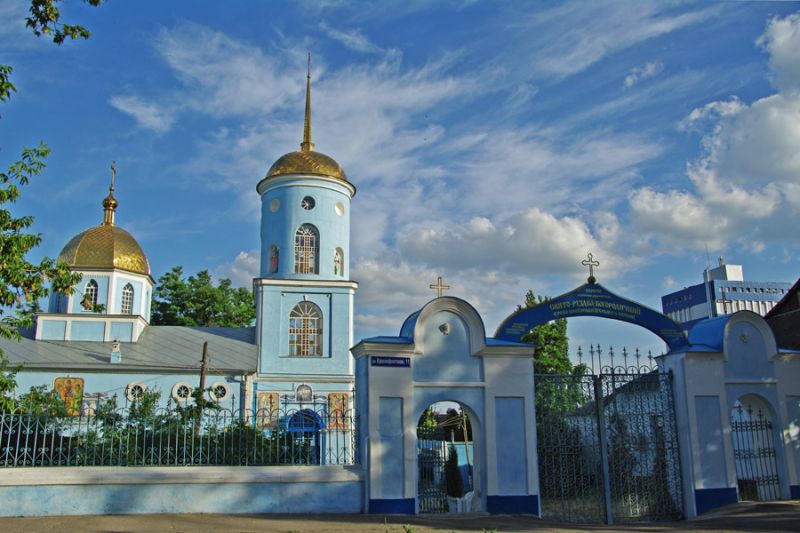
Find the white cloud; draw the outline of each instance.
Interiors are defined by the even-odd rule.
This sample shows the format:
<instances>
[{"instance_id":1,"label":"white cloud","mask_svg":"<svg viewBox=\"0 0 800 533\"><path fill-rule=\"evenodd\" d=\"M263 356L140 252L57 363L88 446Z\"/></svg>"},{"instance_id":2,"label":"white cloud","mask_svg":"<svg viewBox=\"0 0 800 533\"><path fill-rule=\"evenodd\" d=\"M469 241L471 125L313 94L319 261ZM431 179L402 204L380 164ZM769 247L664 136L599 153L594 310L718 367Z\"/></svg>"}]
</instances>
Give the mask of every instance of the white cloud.
<instances>
[{"instance_id":1,"label":"white cloud","mask_svg":"<svg viewBox=\"0 0 800 533\"><path fill-rule=\"evenodd\" d=\"M241 251L232 262L222 264L215 269L214 273L217 278L227 278L231 280L234 286L239 287L252 288L253 284L253 279L259 276L260 264L260 255L257 249L249 252Z\"/></svg>"},{"instance_id":2,"label":"white cloud","mask_svg":"<svg viewBox=\"0 0 800 533\"><path fill-rule=\"evenodd\" d=\"M670 275L668 275L663 278L662 283L662 288L666 290L670 290L674 288L677 284L676 280Z\"/></svg>"},{"instance_id":3,"label":"white cloud","mask_svg":"<svg viewBox=\"0 0 800 533\"><path fill-rule=\"evenodd\" d=\"M163 133L169 130L174 122L175 118L172 112L154 103L146 102L136 96L130 95L119 95L111 98L109 103L118 110L129 115L134 118L141 127L152 130L157 133Z\"/></svg>"},{"instance_id":4,"label":"white cloud","mask_svg":"<svg viewBox=\"0 0 800 533\"><path fill-rule=\"evenodd\" d=\"M359 30L344 31L331 28L328 24L323 21L320 25L320 29L331 39L336 41L348 48L355 51L363 53L382 53L385 51L373 43Z\"/></svg>"},{"instance_id":5,"label":"white cloud","mask_svg":"<svg viewBox=\"0 0 800 533\"><path fill-rule=\"evenodd\" d=\"M800 90L800 38L800 13L796 13L783 18L775 17L769 22L766 31L758 38L757 43L769 52L770 56L769 64L775 76L775 85L779 90L792 92Z\"/></svg>"},{"instance_id":6,"label":"white cloud","mask_svg":"<svg viewBox=\"0 0 800 533\"><path fill-rule=\"evenodd\" d=\"M582 71L610 55L653 38L704 22L719 10L715 7L675 14L669 5L655 2L620 3L616 2L572 2L547 10L538 12L528 20L515 21L515 25L522 27L533 35L530 40L537 52L536 66L549 76L566 77Z\"/></svg>"},{"instance_id":7,"label":"white cloud","mask_svg":"<svg viewBox=\"0 0 800 533\"><path fill-rule=\"evenodd\" d=\"M483 217L474 217L462 224L444 223L431 220L410 224L400 230L396 238L398 247L406 260L452 271L471 269L479 271L499 270L508 275L544 276L554 274L571 275L577 280L585 275L579 261L590 251L604 260L604 277L610 278L617 274L623 263L613 250L618 234L619 224L613 214L603 213L599 218L598 229L593 233L585 221L573 216L557 217L538 208L529 209L498 220L493 220Z\"/></svg>"},{"instance_id":8,"label":"white cloud","mask_svg":"<svg viewBox=\"0 0 800 533\"><path fill-rule=\"evenodd\" d=\"M631 87L635 85L639 82L646 79L651 78L659 74L663 69L663 63L656 61L647 63L641 67L634 67L625 78L624 83L625 87Z\"/></svg>"},{"instance_id":9,"label":"white cloud","mask_svg":"<svg viewBox=\"0 0 800 533\"><path fill-rule=\"evenodd\" d=\"M687 165L687 175L695 190L659 192L651 188L640 188L629 195L632 217L637 226L672 244L684 242L697 249L706 244L716 250L736 242L745 243L745 248L754 253L765 249L766 241L787 238L786 217L798 213L800 187L800 92L794 90L799 71L796 50L800 45L800 16L792 15L785 18L773 18L758 43L770 54L770 61L781 92L761 98L748 105L735 96L723 101L713 101L695 109L678 125L680 130L705 132L701 139L702 155Z\"/></svg>"}]
</instances>

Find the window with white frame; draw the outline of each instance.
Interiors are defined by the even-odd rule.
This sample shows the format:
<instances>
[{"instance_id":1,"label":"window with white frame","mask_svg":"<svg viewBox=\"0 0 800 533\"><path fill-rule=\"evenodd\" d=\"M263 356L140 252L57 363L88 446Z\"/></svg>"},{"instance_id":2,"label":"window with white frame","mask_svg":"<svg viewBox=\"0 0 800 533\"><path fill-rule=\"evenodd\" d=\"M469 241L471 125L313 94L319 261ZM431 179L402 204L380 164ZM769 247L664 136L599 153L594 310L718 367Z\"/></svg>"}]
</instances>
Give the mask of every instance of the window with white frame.
<instances>
[{"instance_id":1,"label":"window with white frame","mask_svg":"<svg viewBox=\"0 0 800 533\"><path fill-rule=\"evenodd\" d=\"M81 301L82 306L86 309L90 309L94 308L97 304L98 290L98 284L94 279L90 279L85 288L82 303Z\"/></svg>"},{"instance_id":2,"label":"window with white frame","mask_svg":"<svg viewBox=\"0 0 800 533\"><path fill-rule=\"evenodd\" d=\"M310 224L303 224L297 230L295 236L295 256L294 267L295 273L310 273L314 274L318 273L319 234L316 228Z\"/></svg>"},{"instance_id":3,"label":"window with white frame","mask_svg":"<svg viewBox=\"0 0 800 533\"><path fill-rule=\"evenodd\" d=\"M131 283L127 283L124 287L122 291L121 304L121 314L133 314L133 309L134 289Z\"/></svg>"},{"instance_id":4,"label":"window with white frame","mask_svg":"<svg viewBox=\"0 0 800 533\"><path fill-rule=\"evenodd\" d=\"M319 308L313 303L304 301L299 303L291 310L289 318L289 356L322 356L322 316Z\"/></svg>"}]
</instances>

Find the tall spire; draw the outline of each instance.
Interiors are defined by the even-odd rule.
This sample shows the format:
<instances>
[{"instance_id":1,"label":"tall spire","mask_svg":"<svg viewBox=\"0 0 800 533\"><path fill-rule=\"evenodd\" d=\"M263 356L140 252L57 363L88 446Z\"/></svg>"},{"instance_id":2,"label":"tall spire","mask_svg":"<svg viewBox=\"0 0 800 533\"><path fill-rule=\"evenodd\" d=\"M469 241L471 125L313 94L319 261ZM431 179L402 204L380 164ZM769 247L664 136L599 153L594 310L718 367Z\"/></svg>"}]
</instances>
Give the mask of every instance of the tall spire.
<instances>
[{"instance_id":1,"label":"tall spire","mask_svg":"<svg viewBox=\"0 0 800 533\"><path fill-rule=\"evenodd\" d=\"M118 205L117 201L113 194L115 189L114 184L116 173L115 161L112 161L111 169L112 173L108 196L103 200L102 204L104 208L104 214L103 225L114 226L114 221L115 211Z\"/></svg>"},{"instance_id":2,"label":"tall spire","mask_svg":"<svg viewBox=\"0 0 800 533\"><path fill-rule=\"evenodd\" d=\"M301 151L314 151L314 144L312 143L311 128L311 108L310 85L311 78L310 75L310 69L311 55L309 51L308 55L307 84L305 110L304 130L303 141L301 144Z\"/></svg>"}]
</instances>

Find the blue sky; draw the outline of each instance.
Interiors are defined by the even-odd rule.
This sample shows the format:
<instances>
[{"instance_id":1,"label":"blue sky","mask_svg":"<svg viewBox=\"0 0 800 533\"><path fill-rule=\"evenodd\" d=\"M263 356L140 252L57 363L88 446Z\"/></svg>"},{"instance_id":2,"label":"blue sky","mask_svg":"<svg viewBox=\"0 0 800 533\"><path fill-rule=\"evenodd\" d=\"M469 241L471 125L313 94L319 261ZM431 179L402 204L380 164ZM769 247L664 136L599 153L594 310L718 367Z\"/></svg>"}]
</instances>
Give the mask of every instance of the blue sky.
<instances>
[{"instance_id":1,"label":"blue sky","mask_svg":"<svg viewBox=\"0 0 800 533\"><path fill-rule=\"evenodd\" d=\"M318 150L337 158L358 190L352 206L352 277L361 283L356 302L356 337L397 333L404 317L432 297L428 285L439 275L482 313L490 335L529 289L552 296L571 290L586 278L580 261L590 250L602 263L596 275L607 288L659 309L662 293L700 282L707 252L744 265L746 279L793 281L800 275L796 226L800 197L800 3L582 2L577 3L400 1L363 2L111 1L97 9L69 0L62 10L65 20L88 26L93 38L57 47L33 36L24 27L25 1L0 0L0 49L19 92L1 109L0 164L7 166L25 146L44 139L53 149L46 172L26 189L16 210L33 216L44 241L38 253L55 257L71 236L99 222L112 159L117 161L118 223L136 237L148 255L155 279L177 264L191 273L203 268L248 287L258 268L259 198L254 188L274 160L301 141L306 51L312 51L314 141ZM648 332L598 319L580 319L570 329L573 344L597 343L661 348Z\"/></svg>"}]
</instances>

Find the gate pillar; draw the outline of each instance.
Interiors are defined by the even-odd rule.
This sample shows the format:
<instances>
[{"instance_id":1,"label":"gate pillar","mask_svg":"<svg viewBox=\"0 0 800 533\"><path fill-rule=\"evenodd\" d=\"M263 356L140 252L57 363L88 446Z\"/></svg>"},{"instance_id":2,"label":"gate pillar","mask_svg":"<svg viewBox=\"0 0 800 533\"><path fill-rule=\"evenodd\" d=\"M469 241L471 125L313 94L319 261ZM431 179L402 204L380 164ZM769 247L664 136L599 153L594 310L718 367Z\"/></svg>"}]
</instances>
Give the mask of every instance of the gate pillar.
<instances>
[{"instance_id":1,"label":"gate pillar","mask_svg":"<svg viewBox=\"0 0 800 533\"><path fill-rule=\"evenodd\" d=\"M734 444L732 440L731 415L738 399L750 395L759 397L770 409L775 431L773 438L780 499L800 498L800 432L796 429L800 420L800 352L778 349L773 333L763 318L749 311L741 311L734 314L703 320L689 332L689 346L686 351L668 354L660 358L659 365L674 374L675 413L678 430L686 514L690 518L719 507L739 501L741 495L737 476Z\"/></svg>"},{"instance_id":2,"label":"gate pillar","mask_svg":"<svg viewBox=\"0 0 800 533\"><path fill-rule=\"evenodd\" d=\"M416 513L418 480L417 423L424 410L433 403L446 401L460 403L471 422L474 451L474 492L473 509L497 513L539 514L539 495L534 412L533 349L531 345L486 338L482 320L472 306L459 298L441 297L433 300L406 320L398 337L377 337L363 340L351 349L356 361L356 408L359 415L359 440L361 460L365 470L365 500L368 513Z\"/></svg>"}]
</instances>

